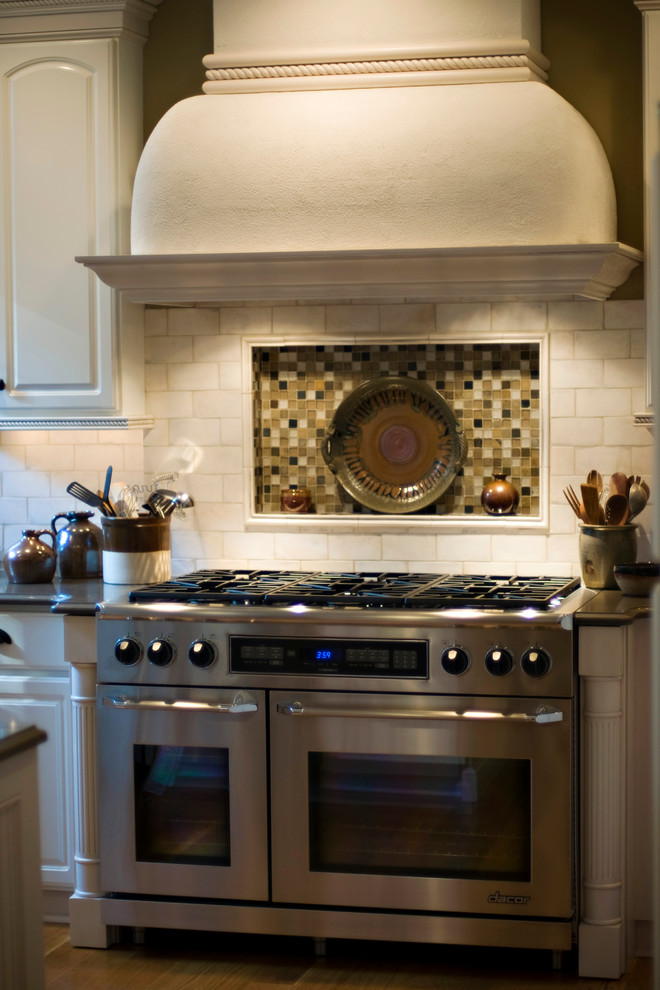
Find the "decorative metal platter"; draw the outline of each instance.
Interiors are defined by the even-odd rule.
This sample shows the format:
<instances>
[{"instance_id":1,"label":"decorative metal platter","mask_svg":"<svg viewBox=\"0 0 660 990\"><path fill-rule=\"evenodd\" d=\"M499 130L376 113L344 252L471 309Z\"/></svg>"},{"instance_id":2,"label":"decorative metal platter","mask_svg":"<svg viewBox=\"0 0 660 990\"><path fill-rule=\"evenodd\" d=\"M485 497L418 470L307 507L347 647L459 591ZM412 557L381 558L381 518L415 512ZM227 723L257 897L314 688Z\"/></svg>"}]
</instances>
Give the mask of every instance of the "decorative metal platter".
<instances>
[{"instance_id":1,"label":"decorative metal platter","mask_svg":"<svg viewBox=\"0 0 660 990\"><path fill-rule=\"evenodd\" d=\"M425 381L406 377L386 377L364 382L340 403L322 441L322 453L328 466L347 493L359 503L377 511L388 513L412 512L433 503L451 486L464 462L467 451L467 442L451 408L442 396Z\"/></svg>"}]
</instances>

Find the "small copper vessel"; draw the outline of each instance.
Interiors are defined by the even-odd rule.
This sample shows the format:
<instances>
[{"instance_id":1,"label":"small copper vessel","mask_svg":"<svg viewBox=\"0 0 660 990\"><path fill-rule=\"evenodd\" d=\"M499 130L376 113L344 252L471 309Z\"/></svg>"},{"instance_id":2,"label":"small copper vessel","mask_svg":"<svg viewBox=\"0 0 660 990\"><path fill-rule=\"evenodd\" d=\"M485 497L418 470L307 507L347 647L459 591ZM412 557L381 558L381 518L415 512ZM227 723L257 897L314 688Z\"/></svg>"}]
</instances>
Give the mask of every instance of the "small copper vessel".
<instances>
[{"instance_id":1,"label":"small copper vessel","mask_svg":"<svg viewBox=\"0 0 660 990\"><path fill-rule=\"evenodd\" d=\"M290 487L282 489L280 495L280 499L281 511L289 513L306 513L310 511L311 507L311 493L309 489L303 486L291 485Z\"/></svg>"},{"instance_id":2,"label":"small copper vessel","mask_svg":"<svg viewBox=\"0 0 660 990\"><path fill-rule=\"evenodd\" d=\"M519 494L517 488L508 480L505 473L494 474L493 480L483 488L481 496L481 503L486 513L494 515L511 515L515 514L519 501Z\"/></svg>"}]
</instances>

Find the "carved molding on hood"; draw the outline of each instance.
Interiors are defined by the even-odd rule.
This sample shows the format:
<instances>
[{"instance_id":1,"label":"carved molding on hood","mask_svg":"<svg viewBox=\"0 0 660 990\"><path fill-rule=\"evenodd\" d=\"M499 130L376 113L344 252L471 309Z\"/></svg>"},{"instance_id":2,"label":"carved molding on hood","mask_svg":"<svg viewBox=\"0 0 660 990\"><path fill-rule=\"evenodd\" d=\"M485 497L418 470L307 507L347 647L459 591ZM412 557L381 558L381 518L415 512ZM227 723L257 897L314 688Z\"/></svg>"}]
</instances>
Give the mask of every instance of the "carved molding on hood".
<instances>
[{"instance_id":1,"label":"carved molding on hood","mask_svg":"<svg viewBox=\"0 0 660 990\"><path fill-rule=\"evenodd\" d=\"M452 84L458 82L512 81L547 80L548 60L523 40L502 46L502 51L480 53L452 50L418 51L374 54L362 52L330 59L326 56L310 57L306 60L282 57L268 64L245 63L227 56L209 55L204 58L207 80L203 87L206 94L297 89L327 89L348 87Z\"/></svg>"}]
</instances>

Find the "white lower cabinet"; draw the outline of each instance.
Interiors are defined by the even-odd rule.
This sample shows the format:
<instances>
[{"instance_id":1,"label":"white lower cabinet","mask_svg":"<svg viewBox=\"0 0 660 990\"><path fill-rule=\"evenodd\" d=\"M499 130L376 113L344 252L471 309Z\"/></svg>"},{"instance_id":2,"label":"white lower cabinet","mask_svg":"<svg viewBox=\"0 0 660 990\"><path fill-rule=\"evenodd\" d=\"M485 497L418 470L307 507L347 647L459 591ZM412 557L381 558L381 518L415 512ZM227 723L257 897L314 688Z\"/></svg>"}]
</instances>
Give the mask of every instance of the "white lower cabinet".
<instances>
[{"instance_id":1,"label":"white lower cabinet","mask_svg":"<svg viewBox=\"0 0 660 990\"><path fill-rule=\"evenodd\" d=\"M0 686L0 706L23 723L32 724L45 731L48 737L38 752L42 876L44 884L72 888L74 881L72 849L72 797L70 793L71 768L70 686L67 672L67 677L47 677L35 676L3 677Z\"/></svg>"},{"instance_id":2,"label":"white lower cabinet","mask_svg":"<svg viewBox=\"0 0 660 990\"><path fill-rule=\"evenodd\" d=\"M652 916L652 854L651 759L652 731L650 619L640 617L636 621L599 626L579 626L580 718L580 789L581 793L580 920L578 939L580 977L618 979L626 970L632 958L651 954Z\"/></svg>"},{"instance_id":3,"label":"white lower cabinet","mask_svg":"<svg viewBox=\"0 0 660 990\"><path fill-rule=\"evenodd\" d=\"M0 771L0 986L6 990L43 990L45 984L40 873L38 860L39 846L38 824L37 757L35 750L43 738L43 733L35 729L14 730L11 725L12 720L2 716Z\"/></svg>"},{"instance_id":4,"label":"white lower cabinet","mask_svg":"<svg viewBox=\"0 0 660 990\"><path fill-rule=\"evenodd\" d=\"M37 756L38 763L42 885L44 889L44 911L47 916L60 916L66 913L68 897L75 885L74 852L74 800L72 782L72 733L70 667L64 660L63 617L48 614L28 613L0 614L0 629L8 634L11 643L0 643L0 706L22 722L34 725L47 733L47 740L38 747Z\"/></svg>"}]
</instances>

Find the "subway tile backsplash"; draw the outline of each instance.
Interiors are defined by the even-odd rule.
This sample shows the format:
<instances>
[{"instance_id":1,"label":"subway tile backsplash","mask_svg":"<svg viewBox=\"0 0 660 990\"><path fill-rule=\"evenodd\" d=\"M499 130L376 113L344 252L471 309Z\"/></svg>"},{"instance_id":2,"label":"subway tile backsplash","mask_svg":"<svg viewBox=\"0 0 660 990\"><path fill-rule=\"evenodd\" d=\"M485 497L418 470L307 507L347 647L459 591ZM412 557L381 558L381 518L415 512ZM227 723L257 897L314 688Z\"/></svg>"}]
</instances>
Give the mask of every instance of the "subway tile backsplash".
<instances>
[{"instance_id":1,"label":"subway tile backsplash","mask_svg":"<svg viewBox=\"0 0 660 990\"><path fill-rule=\"evenodd\" d=\"M174 573L198 567L324 567L406 569L420 562L431 571L578 574L576 520L562 496L566 484L578 485L590 468L652 476L652 435L647 428L633 426L633 413L644 410L644 305L642 301L505 303L360 303L342 302L238 304L217 307L145 309L147 410L156 419L153 430L0 432L0 520L4 548L17 541L23 527L48 527L54 513L76 507L65 488L74 477L93 489L100 487L107 464L113 463L116 477L134 484L165 470L178 474L176 485L194 495L197 506L172 522ZM316 514L308 519L284 518L277 511L275 456L261 438L247 435L252 406L271 417L271 427L285 413L269 404L307 390L312 362L320 352L333 366L332 390L324 373L313 399L302 402L301 415L316 412L314 426L307 420L304 431L322 430L338 401L368 374L425 374L451 405L471 445L464 471L447 496L445 515L411 519L346 514L330 478L315 483ZM501 463L524 491L518 516L484 520L478 500L482 484ZM294 454L290 432L280 444L280 477L302 483L302 466L288 459L307 457L305 481L319 465L316 437L298 435ZM649 507L640 518L640 558L649 557ZM267 357L269 373L255 393L255 357ZM260 458L264 471L254 484ZM370 352L360 368L358 355Z\"/></svg>"}]
</instances>

